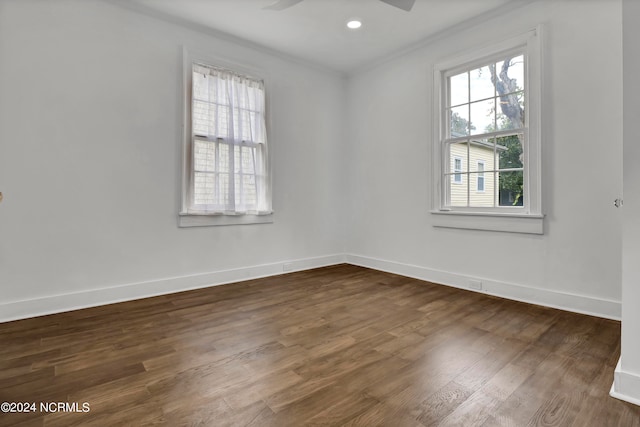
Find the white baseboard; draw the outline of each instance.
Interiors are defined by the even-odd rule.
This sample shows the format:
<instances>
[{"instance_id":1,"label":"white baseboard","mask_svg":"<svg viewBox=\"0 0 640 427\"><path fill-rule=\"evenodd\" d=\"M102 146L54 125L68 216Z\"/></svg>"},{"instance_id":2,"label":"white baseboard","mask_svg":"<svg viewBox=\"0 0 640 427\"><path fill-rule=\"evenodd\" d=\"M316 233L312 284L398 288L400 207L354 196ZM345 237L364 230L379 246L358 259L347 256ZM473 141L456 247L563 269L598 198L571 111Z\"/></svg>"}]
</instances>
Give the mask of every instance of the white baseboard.
<instances>
[{"instance_id":1,"label":"white baseboard","mask_svg":"<svg viewBox=\"0 0 640 427\"><path fill-rule=\"evenodd\" d=\"M440 284L533 304L615 320L621 320L621 302L582 295L561 292L509 283L478 277L472 277L455 273L432 269L424 267L351 254L346 254L344 260L348 263ZM469 280L481 280L483 289L479 291L469 288Z\"/></svg>"},{"instance_id":2,"label":"white baseboard","mask_svg":"<svg viewBox=\"0 0 640 427\"><path fill-rule=\"evenodd\" d=\"M616 320L621 318L621 302L501 282L484 278L472 277L413 265L350 254L336 254L317 257L279 262L247 267L122 285L79 292L4 303L0 304L0 323L15 320L144 298L248 280L343 263L347 263L468 290L473 290L468 287L469 280L482 280L483 289L479 292L509 299Z\"/></svg>"},{"instance_id":3,"label":"white baseboard","mask_svg":"<svg viewBox=\"0 0 640 427\"><path fill-rule=\"evenodd\" d=\"M220 271L127 284L114 287L95 289L79 292L4 303L0 304L0 323L10 321L103 305L196 289L282 274L343 263L345 257L341 254L286 261L241 268Z\"/></svg>"},{"instance_id":4,"label":"white baseboard","mask_svg":"<svg viewBox=\"0 0 640 427\"><path fill-rule=\"evenodd\" d=\"M614 382L611 388L610 395L615 398L640 406L640 375L623 371L621 367L621 361L619 360L614 373Z\"/></svg>"}]
</instances>

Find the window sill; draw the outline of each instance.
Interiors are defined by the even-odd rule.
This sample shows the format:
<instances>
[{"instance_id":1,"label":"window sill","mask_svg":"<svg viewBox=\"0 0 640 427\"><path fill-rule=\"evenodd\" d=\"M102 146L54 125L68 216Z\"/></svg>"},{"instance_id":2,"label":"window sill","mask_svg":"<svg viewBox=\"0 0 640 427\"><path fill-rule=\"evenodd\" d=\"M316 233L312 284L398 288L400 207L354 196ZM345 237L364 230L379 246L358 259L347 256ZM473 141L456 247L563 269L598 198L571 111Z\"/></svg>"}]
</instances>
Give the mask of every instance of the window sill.
<instances>
[{"instance_id":1,"label":"window sill","mask_svg":"<svg viewBox=\"0 0 640 427\"><path fill-rule=\"evenodd\" d=\"M532 234L544 234L544 215L534 214L525 214L473 212L447 211L431 211L433 227L439 227L463 229L517 233Z\"/></svg>"},{"instance_id":2,"label":"window sill","mask_svg":"<svg viewBox=\"0 0 640 427\"><path fill-rule=\"evenodd\" d=\"M261 224L274 222L274 213L262 215L201 215L185 213L180 213L178 220L178 227L198 227L215 226L238 225Z\"/></svg>"}]
</instances>

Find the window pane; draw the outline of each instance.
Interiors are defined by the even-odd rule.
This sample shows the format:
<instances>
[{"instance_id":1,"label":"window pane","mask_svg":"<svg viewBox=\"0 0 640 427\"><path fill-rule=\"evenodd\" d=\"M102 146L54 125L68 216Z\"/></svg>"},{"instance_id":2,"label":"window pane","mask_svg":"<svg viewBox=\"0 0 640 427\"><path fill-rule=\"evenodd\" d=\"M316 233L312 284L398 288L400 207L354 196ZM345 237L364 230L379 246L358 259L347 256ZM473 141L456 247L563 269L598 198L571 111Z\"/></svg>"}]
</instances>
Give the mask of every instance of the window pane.
<instances>
[{"instance_id":1,"label":"window pane","mask_svg":"<svg viewBox=\"0 0 640 427\"><path fill-rule=\"evenodd\" d=\"M241 163L242 172L251 174L255 174L255 164L256 160L255 155L255 148L251 147L241 147L242 152Z\"/></svg>"},{"instance_id":2,"label":"window pane","mask_svg":"<svg viewBox=\"0 0 640 427\"><path fill-rule=\"evenodd\" d=\"M204 101L194 100L193 107L193 131L195 135L220 137L225 139L228 135L229 107L222 106Z\"/></svg>"},{"instance_id":3,"label":"window pane","mask_svg":"<svg viewBox=\"0 0 640 427\"><path fill-rule=\"evenodd\" d=\"M450 77L449 81L450 95L450 101L449 105L452 106L463 104L469 102L469 98L468 91L469 93L468 80L468 72L463 73L455 76Z\"/></svg>"},{"instance_id":4,"label":"window pane","mask_svg":"<svg viewBox=\"0 0 640 427\"><path fill-rule=\"evenodd\" d=\"M251 115L249 111L240 109L234 109L234 139L237 141L254 141L252 129L254 129L253 123L251 120Z\"/></svg>"},{"instance_id":5,"label":"window pane","mask_svg":"<svg viewBox=\"0 0 640 427\"><path fill-rule=\"evenodd\" d=\"M524 109L524 56L520 55L513 58L506 58L502 61L496 62L497 93L499 97L498 112L498 129L502 130L507 129L517 129L523 127L525 118Z\"/></svg>"},{"instance_id":6,"label":"window pane","mask_svg":"<svg viewBox=\"0 0 640 427\"><path fill-rule=\"evenodd\" d=\"M519 135L513 135L502 137L496 139L496 149L499 160L499 168L502 169L523 168L523 151L522 142L523 134Z\"/></svg>"},{"instance_id":7,"label":"window pane","mask_svg":"<svg viewBox=\"0 0 640 427\"><path fill-rule=\"evenodd\" d=\"M469 133L468 124L469 126L469 114L468 105L464 105L459 107L455 107L450 110L450 136L453 138L468 135Z\"/></svg>"},{"instance_id":8,"label":"window pane","mask_svg":"<svg viewBox=\"0 0 640 427\"><path fill-rule=\"evenodd\" d=\"M215 171L215 147L216 143L208 141L195 140L194 147L194 169L197 171L208 171L210 172Z\"/></svg>"},{"instance_id":9,"label":"window pane","mask_svg":"<svg viewBox=\"0 0 640 427\"><path fill-rule=\"evenodd\" d=\"M192 116L193 122L193 133L196 135L206 136L210 134L209 130L210 128L210 104L200 101L194 101L193 106Z\"/></svg>"},{"instance_id":10,"label":"window pane","mask_svg":"<svg viewBox=\"0 0 640 427\"><path fill-rule=\"evenodd\" d=\"M263 93L260 89L253 87L247 87L247 97L248 103L247 108L254 111L261 107L261 103L259 100L263 98Z\"/></svg>"},{"instance_id":11,"label":"window pane","mask_svg":"<svg viewBox=\"0 0 640 427\"><path fill-rule=\"evenodd\" d=\"M194 181L194 203L201 205L211 205L215 203L215 181L216 175L211 173L207 173L195 172Z\"/></svg>"},{"instance_id":12,"label":"window pane","mask_svg":"<svg viewBox=\"0 0 640 427\"><path fill-rule=\"evenodd\" d=\"M467 179L466 175L462 175L462 183L453 183L454 175L445 175L445 185L449 192L449 206L460 207L465 207L468 205L467 200Z\"/></svg>"},{"instance_id":13,"label":"window pane","mask_svg":"<svg viewBox=\"0 0 640 427\"><path fill-rule=\"evenodd\" d=\"M251 123L255 126L253 138L253 142L258 143L265 143L265 130L264 128L265 124L264 115L260 113L252 113Z\"/></svg>"},{"instance_id":14,"label":"window pane","mask_svg":"<svg viewBox=\"0 0 640 427\"><path fill-rule=\"evenodd\" d=\"M242 173L255 174L255 147L239 146L234 146L234 173Z\"/></svg>"},{"instance_id":15,"label":"window pane","mask_svg":"<svg viewBox=\"0 0 640 427\"><path fill-rule=\"evenodd\" d=\"M221 205L226 206L230 203L230 183L228 174L218 174L218 179L217 198L216 202Z\"/></svg>"},{"instance_id":16,"label":"window pane","mask_svg":"<svg viewBox=\"0 0 640 427\"><path fill-rule=\"evenodd\" d=\"M502 61L499 61L496 65L496 70L497 76L501 82L505 84L505 89L498 92L506 93L524 90L524 55L510 58L506 58Z\"/></svg>"},{"instance_id":17,"label":"window pane","mask_svg":"<svg viewBox=\"0 0 640 427\"><path fill-rule=\"evenodd\" d=\"M239 146L233 146L234 156L234 173L239 173L241 170L242 165L241 162L241 147Z\"/></svg>"},{"instance_id":18,"label":"window pane","mask_svg":"<svg viewBox=\"0 0 640 427\"><path fill-rule=\"evenodd\" d=\"M484 165L484 171L490 170L494 170L494 139L471 139L469 147L469 170L473 172L479 172L478 166L480 163Z\"/></svg>"},{"instance_id":19,"label":"window pane","mask_svg":"<svg viewBox=\"0 0 640 427\"><path fill-rule=\"evenodd\" d=\"M466 141L462 142L449 144L449 159L450 159L448 172L452 173L456 173L455 181L460 182L459 178L461 173L467 172L468 162L467 155L468 157L467 148L468 146Z\"/></svg>"},{"instance_id":20,"label":"window pane","mask_svg":"<svg viewBox=\"0 0 640 427\"><path fill-rule=\"evenodd\" d=\"M523 206L523 171L511 171L507 172L498 172L498 182L499 196L498 198L499 206Z\"/></svg>"},{"instance_id":21,"label":"window pane","mask_svg":"<svg viewBox=\"0 0 640 427\"><path fill-rule=\"evenodd\" d=\"M493 173L469 173L470 189L469 202L471 207L493 207L495 198L493 191Z\"/></svg>"},{"instance_id":22,"label":"window pane","mask_svg":"<svg viewBox=\"0 0 640 427\"><path fill-rule=\"evenodd\" d=\"M495 96L495 87L491 80L491 74L488 65L480 68L469 71L470 85L470 100L471 102L483 99L490 98Z\"/></svg>"},{"instance_id":23,"label":"window pane","mask_svg":"<svg viewBox=\"0 0 640 427\"><path fill-rule=\"evenodd\" d=\"M256 202L256 195L255 176L242 174L236 174L235 177L235 182L236 200L238 204L243 204L247 208L251 208L255 206Z\"/></svg>"},{"instance_id":24,"label":"window pane","mask_svg":"<svg viewBox=\"0 0 640 427\"><path fill-rule=\"evenodd\" d=\"M209 86L209 99L213 102L215 102L221 105L230 106L230 91L229 84L228 80L219 77L208 76Z\"/></svg>"},{"instance_id":25,"label":"window pane","mask_svg":"<svg viewBox=\"0 0 640 427\"><path fill-rule=\"evenodd\" d=\"M477 102L471 104L471 115L470 122L471 134L479 134L495 131L495 99L488 100Z\"/></svg>"},{"instance_id":26,"label":"window pane","mask_svg":"<svg viewBox=\"0 0 640 427\"><path fill-rule=\"evenodd\" d=\"M518 92L506 95L505 95L498 98L497 123L498 130L520 129L524 127L525 123L524 96L523 92Z\"/></svg>"},{"instance_id":27,"label":"window pane","mask_svg":"<svg viewBox=\"0 0 640 427\"><path fill-rule=\"evenodd\" d=\"M468 181L466 173L468 170L468 144L465 140L464 142L454 143L448 145L449 163L448 172L451 174L446 176L446 183L450 196L450 206L467 206L467 183Z\"/></svg>"},{"instance_id":28,"label":"window pane","mask_svg":"<svg viewBox=\"0 0 640 427\"><path fill-rule=\"evenodd\" d=\"M208 100L209 96L208 80L204 74L196 72L193 72L193 98L201 100Z\"/></svg>"},{"instance_id":29,"label":"window pane","mask_svg":"<svg viewBox=\"0 0 640 427\"><path fill-rule=\"evenodd\" d=\"M219 158L218 171L227 173L230 172L229 155L229 144L219 144Z\"/></svg>"}]
</instances>

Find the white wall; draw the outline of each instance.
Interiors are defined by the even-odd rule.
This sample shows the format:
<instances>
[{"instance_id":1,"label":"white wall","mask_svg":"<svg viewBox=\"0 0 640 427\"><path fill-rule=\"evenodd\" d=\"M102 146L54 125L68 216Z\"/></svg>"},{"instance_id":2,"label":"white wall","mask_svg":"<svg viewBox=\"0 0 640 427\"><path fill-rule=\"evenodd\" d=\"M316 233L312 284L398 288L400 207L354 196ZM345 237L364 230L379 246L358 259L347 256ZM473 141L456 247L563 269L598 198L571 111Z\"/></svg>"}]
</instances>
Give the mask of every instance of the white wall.
<instances>
[{"instance_id":1,"label":"white wall","mask_svg":"<svg viewBox=\"0 0 640 427\"><path fill-rule=\"evenodd\" d=\"M616 369L614 386L612 395L640 405L640 330L640 312L637 307L640 300L640 219L640 151L637 126L640 109L640 83L638 79L640 72L640 47L638 43L640 36L640 3L634 0L623 0L623 48L624 58L623 62L624 100L623 104L624 116L624 184L622 286L622 345L620 362Z\"/></svg>"},{"instance_id":2,"label":"white wall","mask_svg":"<svg viewBox=\"0 0 640 427\"><path fill-rule=\"evenodd\" d=\"M619 316L621 239L621 221L611 202L621 194L622 160L621 6L619 1L561 2L541 1L463 32L452 34L344 80L341 76L230 39L197 32L97 0L0 0L0 189L6 197L0 206L0 320L281 272L284 263L294 259L293 269L339 262L347 251L347 261L464 287L472 277L482 278L486 292L613 317ZM530 29L545 23L544 175L545 231L544 236L433 228L429 212L432 66L443 59ZM176 226L180 187L181 53L182 45L263 70L270 76L275 224L180 229Z\"/></svg>"},{"instance_id":3,"label":"white wall","mask_svg":"<svg viewBox=\"0 0 640 427\"><path fill-rule=\"evenodd\" d=\"M619 317L621 238L620 214L612 205L613 200L620 196L622 183L621 160L622 153L621 10L620 1L575 1L540 1L478 25L468 30L450 34L418 49L351 77L349 83L349 105L351 157L356 160L351 171L351 216L347 249L356 262L465 287L471 277L483 278L488 292L614 317ZM543 176L545 231L543 236L434 228L430 216L431 166L432 69L435 64L451 56L525 32L539 24L544 24Z\"/></svg>"},{"instance_id":4,"label":"white wall","mask_svg":"<svg viewBox=\"0 0 640 427\"><path fill-rule=\"evenodd\" d=\"M5 319L55 310L52 301L61 306L90 304L210 283L223 278L206 274L199 279L193 275L300 259L294 268L331 262L331 258L305 259L343 253L341 213L334 208L342 203L343 168L338 141L344 140L344 77L240 44L194 31L97 0L0 0L0 186L5 198L0 207L0 318ZM268 75L272 122L271 137L275 220L274 224L180 229L176 226L179 207L182 45L264 71ZM95 298L64 297L34 305L15 306L20 301L94 290L108 288ZM149 280L139 292L113 288ZM244 274L271 274L282 269L281 264ZM234 281L244 273L227 276Z\"/></svg>"}]
</instances>

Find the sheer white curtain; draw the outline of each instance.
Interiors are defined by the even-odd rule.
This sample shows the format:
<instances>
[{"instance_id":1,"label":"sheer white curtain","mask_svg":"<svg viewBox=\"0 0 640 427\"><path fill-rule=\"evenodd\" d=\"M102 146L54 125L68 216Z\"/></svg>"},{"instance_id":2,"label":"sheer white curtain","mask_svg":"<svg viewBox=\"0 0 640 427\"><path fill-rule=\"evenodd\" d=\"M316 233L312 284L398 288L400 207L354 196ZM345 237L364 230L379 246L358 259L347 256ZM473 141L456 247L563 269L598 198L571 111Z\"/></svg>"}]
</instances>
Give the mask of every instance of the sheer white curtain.
<instances>
[{"instance_id":1,"label":"sheer white curtain","mask_svg":"<svg viewBox=\"0 0 640 427\"><path fill-rule=\"evenodd\" d=\"M270 192L267 165L267 148L264 82L226 70L195 64L193 68L192 101L192 164L190 213L217 214L271 214Z\"/></svg>"}]
</instances>

